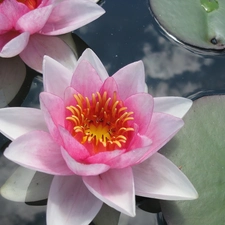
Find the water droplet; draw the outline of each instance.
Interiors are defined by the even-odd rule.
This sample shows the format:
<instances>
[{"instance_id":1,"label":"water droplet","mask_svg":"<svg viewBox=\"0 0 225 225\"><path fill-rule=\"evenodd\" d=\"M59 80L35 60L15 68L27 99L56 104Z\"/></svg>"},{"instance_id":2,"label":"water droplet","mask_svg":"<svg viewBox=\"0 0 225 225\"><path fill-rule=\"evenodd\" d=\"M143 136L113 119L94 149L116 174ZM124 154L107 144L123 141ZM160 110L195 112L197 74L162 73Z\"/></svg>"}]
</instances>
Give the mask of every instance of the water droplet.
<instances>
[{"instance_id":1,"label":"water droplet","mask_svg":"<svg viewBox=\"0 0 225 225\"><path fill-rule=\"evenodd\" d=\"M219 8L219 5L217 0L200 0L201 4L201 5L205 10L208 14L209 13Z\"/></svg>"}]
</instances>

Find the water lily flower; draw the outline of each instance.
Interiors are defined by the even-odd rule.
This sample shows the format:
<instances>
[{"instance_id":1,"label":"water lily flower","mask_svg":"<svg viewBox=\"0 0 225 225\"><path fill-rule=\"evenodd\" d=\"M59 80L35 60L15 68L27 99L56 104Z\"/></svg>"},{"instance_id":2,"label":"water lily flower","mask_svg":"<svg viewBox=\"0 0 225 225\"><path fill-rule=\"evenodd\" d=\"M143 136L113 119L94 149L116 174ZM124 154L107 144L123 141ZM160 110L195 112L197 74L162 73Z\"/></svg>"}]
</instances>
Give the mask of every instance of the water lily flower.
<instances>
[{"instance_id":1,"label":"water lily flower","mask_svg":"<svg viewBox=\"0 0 225 225\"><path fill-rule=\"evenodd\" d=\"M173 163L157 152L163 146L176 134L183 125L182 117L188 110L193 102L187 99L176 97L154 98L146 92L145 76L143 63L140 61L129 64L110 77L99 59L91 50L87 49L79 59L73 73L59 63L48 56L44 58L43 77L44 90L40 95L40 101L41 109L25 108L8 108L0 109L0 131L13 141L3 153L7 158L26 168L54 175L49 192L47 210L47 224L69 224L86 225L90 223L101 208L103 202L121 212L130 216L135 216L135 194L148 197L174 200L181 199L193 199L197 197L197 193L188 179Z\"/></svg>"},{"instance_id":2,"label":"water lily flower","mask_svg":"<svg viewBox=\"0 0 225 225\"><path fill-rule=\"evenodd\" d=\"M64 65L73 67L76 59L72 51L62 40L55 36L70 32L96 19L104 13L103 9L91 0L0 0L0 57L7 58L12 57L19 54L23 61L32 68L38 71L42 70L43 55L48 55L64 64Z\"/></svg>"}]
</instances>

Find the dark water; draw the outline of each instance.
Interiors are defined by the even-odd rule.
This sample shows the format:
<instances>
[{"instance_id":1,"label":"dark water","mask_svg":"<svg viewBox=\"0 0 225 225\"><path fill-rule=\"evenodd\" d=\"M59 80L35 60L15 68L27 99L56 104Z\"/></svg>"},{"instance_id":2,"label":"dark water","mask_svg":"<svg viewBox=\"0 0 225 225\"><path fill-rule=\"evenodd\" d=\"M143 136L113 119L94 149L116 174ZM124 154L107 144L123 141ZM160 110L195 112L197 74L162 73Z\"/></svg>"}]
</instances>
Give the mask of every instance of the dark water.
<instances>
[{"instance_id":1,"label":"dark water","mask_svg":"<svg viewBox=\"0 0 225 225\"><path fill-rule=\"evenodd\" d=\"M219 93L225 91L225 69L224 56L204 56L193 53L168 39L162 34L160 29L149 11L149 5L147 0L125 0L121 1L117 0L106 0L102 2L102 7L106 10L106 14L97 20L73 32L78 36L91 48L95 51L111 75L122 67L132 62L139 60L143 60L146 72L146 80L149 89L149 93L155 96L163 96L167 95L182 96L196 96L196 93L202 92ZM5 225L45 225L45 206L30 206L23 203L17 203L6 200L0 196L0 224ZM42 89L42 77L37 73L33 73L28 70L26 79L20 91L9 106L20 106L39 107L38 94ZM151 214L143 210L138 210L137 217L129 220L125 217L123 225L164 225L161 214ZM13 163L2 157L0 157L0 185L2 185L5 181L18 166ZM4 149L10 141L0 135L0 142L1 156ZM145 210L150 211L154 210L148 205ZM85 45L82 45L80 49L81 51ZM140 207L144 203L140 201ZM153 205L158 204L153 202Z\"/></svg>"}]
</instances>

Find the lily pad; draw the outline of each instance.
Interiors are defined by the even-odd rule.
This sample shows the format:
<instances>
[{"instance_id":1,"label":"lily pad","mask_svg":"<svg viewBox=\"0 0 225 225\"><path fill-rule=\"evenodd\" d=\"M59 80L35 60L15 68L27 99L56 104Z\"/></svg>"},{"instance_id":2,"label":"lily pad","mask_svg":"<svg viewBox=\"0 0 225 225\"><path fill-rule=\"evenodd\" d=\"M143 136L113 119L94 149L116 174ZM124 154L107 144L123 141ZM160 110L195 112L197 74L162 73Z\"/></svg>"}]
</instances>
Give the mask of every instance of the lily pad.
<instances>
[{"instance_id":1,"label":"lily pad","mask_svg":"<svg viewBox=\"0 0 225 225\"><path fill-rule=\"evenodd\" d=\"M164 216L169 225L197 225L202 224L206 225L221 224L225 221L225 113L225 95L219 95L217 96L209 96L200 98L195 101L191 109L184 118L185 125L181 130L160 152L176 164L188 177L198 191L199 197L197 200L189 201L161 201L161 208Z\"/></svg>"},{"instance_id":2,"label":"lily pad","mask_svg":"<svg viewBox=\"0 0 225 225\"><path fill-rule=\"evenodd\" d=\"M176 41L184 43L198 48L203 49L221 50L225 48L225 28L224 24L225 18L225 1L223 0L158 0L150 0L150 7L157 21L165 32Z\"/></svg>"},{"instance_id":3,"label":"lily pad","mask_svg":"<svg viewBox=\"0 0 225 225\"><path fill-rule=\"evenodd\" d=\"M13 201L20 202L32 203L32 201L35 206L35 202L39 202L48 198L48 194L53 177L54 176L38 172L22 167L18 167L18 168L11 176L1 188L0 191L1 191L1 195L5 198Z\"/></svg>"}]
</instances>

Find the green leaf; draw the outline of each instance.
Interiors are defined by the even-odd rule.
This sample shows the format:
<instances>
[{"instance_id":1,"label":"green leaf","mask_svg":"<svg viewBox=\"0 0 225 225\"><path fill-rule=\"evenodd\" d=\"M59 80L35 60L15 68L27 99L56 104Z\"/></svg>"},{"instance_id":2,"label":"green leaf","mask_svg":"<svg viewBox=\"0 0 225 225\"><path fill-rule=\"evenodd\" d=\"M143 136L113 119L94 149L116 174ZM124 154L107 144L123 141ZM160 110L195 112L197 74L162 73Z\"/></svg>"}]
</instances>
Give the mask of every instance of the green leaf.
<instances>
[{"instance_id":1,"label":"green leaf","mask_svg":"<svg viewBox=\"0 0 225 225\"><path fill-rule=\"evenodd\" d=\"M202 224L206 225L221 224L225 221L225 96L209 96L201 98L195 101L191 109L185 117L184 116L185 125L181 130L160 152L176 164L187 176L198 191L199 197L197 200L189 201L161 201L162 212L169 225L197 225Z\"/></svg>"},{"instance_id":2,"label":"green leaf","mask_svg":"<svg viewBox=\"0 0 225 225\"><path fill-rule=\"evenodd\" d=\"M225 48L225 28L224 24L225 18L225 1L223 0L159 0L149 0L151 9L156 19L161 26L169 35L171 37L179 42L180 41L189 45L194 46L199 48L208 49L220 50Z\"/></svg>"}]
</instances>

